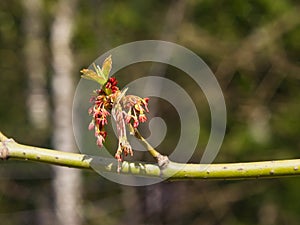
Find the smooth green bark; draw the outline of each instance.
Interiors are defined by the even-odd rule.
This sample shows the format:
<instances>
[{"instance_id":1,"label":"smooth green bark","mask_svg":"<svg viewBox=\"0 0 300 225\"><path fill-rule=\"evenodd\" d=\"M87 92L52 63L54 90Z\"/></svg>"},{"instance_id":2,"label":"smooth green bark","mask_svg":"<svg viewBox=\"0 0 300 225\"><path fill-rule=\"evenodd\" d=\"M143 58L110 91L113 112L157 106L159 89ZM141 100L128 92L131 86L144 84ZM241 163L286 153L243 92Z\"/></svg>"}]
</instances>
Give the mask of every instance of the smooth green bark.
<instances>
[{"instance_id":1,"label":"smooth green bark","mask_svg":"<svg viewBox=\"0 0 300 225\"><path fill-rule=\"evenodd\" d=\"M283 160L241 163L234 163L212 164L207 165L203 164L188 164L178 163L170 161L162 167L155 164L140 162L123 162L120 173L148 177L154 177L172 180L206 179L221 179L225 180L240 179L270 178L300 175L300 159L292 159L290 160ZM107 172L117 173L117 168L118 164L116 160L82 154L65 152L61 151L35 147L19 144L12 139L8 139L0 132L0 158L4 160L27 160L62 166L83 169L95 169Z\"/></svg>"}]
</instances>

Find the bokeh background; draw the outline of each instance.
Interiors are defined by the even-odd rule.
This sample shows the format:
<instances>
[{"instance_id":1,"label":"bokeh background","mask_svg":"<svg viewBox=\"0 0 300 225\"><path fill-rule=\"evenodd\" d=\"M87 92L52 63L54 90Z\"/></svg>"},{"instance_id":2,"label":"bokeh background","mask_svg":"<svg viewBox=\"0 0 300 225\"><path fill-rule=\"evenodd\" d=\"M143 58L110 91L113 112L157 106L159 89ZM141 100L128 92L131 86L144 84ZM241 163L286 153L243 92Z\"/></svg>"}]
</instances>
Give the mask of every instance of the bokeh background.
<instances>
[{"instance_id":1,"label":"bokeh background","mask_svg":"<svg viewBox=\"0 0 300 225\"><path fill-rule=\"evenodd\" d=\"M300 119L300 2L295 0L263 0L245 1L233 0L145 1L133 0L129 1L67 0L0 0L0 129L3 133L21 143L49 148L78 152L73 135L71 117L74 92L80 77L80 69L88 66L100 55L113 48L125 43L140 40L155 39L175 42L195 52L205 61L215 74L225 96L228 115L228 125L223 145L215 162L238 162L296 158L300 156ZM2 161L0 167L0 224L12 225L21 224L68 224L72 225L95 224L170 224L174 225L189 224L267 225L276 224L300 224L300 178L241 181L196 181L165 182L145 187L128 187L111 182L94 172L63 168L30 162ZM199 162L209 134L210 126L210 113L208 107L203 107L205 99L193 81L177 69L166 66L144 63L118 72L121 86L141 76L151 75L151 71L175 81L186 89L197 106L201 123L201 130L198 148L190 162ZM155 116L161 116L172 125L178 118L172 107L165 102L155 98L152 104ZM165 155L175 145L180 134L173 128L168 130L168 137L159 147ZM114 145L114 140L108 140L108 145Z\"/></svg>"}]
</instances>

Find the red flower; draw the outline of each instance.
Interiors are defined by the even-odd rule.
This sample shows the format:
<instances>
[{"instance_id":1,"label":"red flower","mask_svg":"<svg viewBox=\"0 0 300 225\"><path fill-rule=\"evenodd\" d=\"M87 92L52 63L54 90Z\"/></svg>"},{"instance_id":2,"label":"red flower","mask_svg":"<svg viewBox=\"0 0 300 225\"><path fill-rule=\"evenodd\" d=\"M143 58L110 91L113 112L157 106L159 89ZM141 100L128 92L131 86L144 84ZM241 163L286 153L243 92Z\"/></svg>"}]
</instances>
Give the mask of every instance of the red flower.
<instances>
[{"instance_id":1,"label":"red flower","mask_svg":"<svg viewBox=\"0 0 300 225\"><path fill-rule=\"evenodd\" d=\"M149 98L145 98L144 97L143 102L146 112L149 112L148 106Z\"/></svg>"},{"instance_id":2,"label":"red flower","mask_svg":"<svg viewBox=\"0 0 300 225\"><path fill-rule=\"evenodd\" d=\"M137 96L133 95L125 95L126 91L121 92L117 86L118 82L115 77L110 77L103 87L94 91L95 96L90 97L90 102L94 105L88 109L88 113L92 116L92 120L88 126L89 130L94 129L94 134L96 138L96 142L99 147L102 147L105 140L107 134L105 130L105 126L108 122L107 117L112 113L117 125L118 131L118 137L119 141L118 148L116 152L115 157L119 163L118 166L118 172L121 168L122 156L133 155L132 147L128 141L126 135L126 128L125 124L131 124L135 128L139 127L139 123L147 122L147 118L144 112L149 112L148 108L148 104L149 98L141 98Z\"/></svg>"},{"instance_id":3,"label":"red flower","mask_svg":"<svg viewBox=\"0 0 300 225\"><path fill-rule=\"evenodd\" d=\"M119 89L117 86L117 84L118 82L115 77L110 77L105 85L106 90L107 88L111 93L115 93L120 90Z\"/></svg>"},{"instance_id":4,"label":"red flower","mask_svg":"<svg viewBox=\"0 0 300 225\"><path fill-rule=\"evenodd\" d=\"M138 127L139 123L139 121L135 118L134 120L133 127L136 128Z\"/></svg>"},{"instance_id":5,"label":"red flower","mask_svg":"<svg viewBox=\"0 0 300 225\"><path fill-rule=\"evenodd\" d=\"M127 124L131 123L134 128L137 128L139 124L139 122L143 122L147 121L147 118L145 114L144 113L145 111L148 112L148 104L149 98L141 98L137 96L131 95L126 95L128 96L124 96L122 102L121 100L122 106L125 110L126 108L125 117L125 121Z\"/></svg>"},{"instance_id":6,"label":"red flower","mask_svg":"<svg viewBox=\"0 0 300 225\"><path fill-rule=\"evenodd\" d=\"M142 122L146 122L147 120L147 116L146 118L145 114L140 114L139 117L139 121Z\"/></svg>"}]
</instances>

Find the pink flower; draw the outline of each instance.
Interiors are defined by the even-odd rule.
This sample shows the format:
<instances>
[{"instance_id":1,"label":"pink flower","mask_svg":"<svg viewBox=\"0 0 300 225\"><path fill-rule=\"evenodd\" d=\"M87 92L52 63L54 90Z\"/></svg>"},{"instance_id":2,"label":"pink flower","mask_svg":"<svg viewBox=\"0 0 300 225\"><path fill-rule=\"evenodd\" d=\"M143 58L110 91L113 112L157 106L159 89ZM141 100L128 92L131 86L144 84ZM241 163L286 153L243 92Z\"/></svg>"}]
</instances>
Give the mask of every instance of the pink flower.
<instances>
[{"instance_id":1,"label":"pink flower","mask_svg":"<svg viewBox=\"0 0 300 225\"><path fill-rule=\"evenodd\" d=\"M100 147L104 146L103 145L103 141L104 143L105 139L102 135L98 135L100 136L97 136L97 139L96 144Z\"/></svg>"},{"instance_id":2,"label":"pink flower","mask_svg":"<svg viewBox=\"0 0 300 225\"><path fill-rule=\"evenodd\" d=\"M90 107L88 110L88 114L91 115L93 114L93 107Z\"/></svg>"},{"instance_id":3,"label":"pink flower","mask_svg":"<svg viewBox=\"0 0 300 225\"><path fill-rule=\"evenodd\" d=\"M88 128L90 130L92 130L93 129L95 124L94 125L94 120L92 120L89 125Z\"/></svg>"},{"instance_id":4,"label":"pink flower","mask_svg":"<svg viewBox=\"0 0 300 225\"><path fill-rule=\"evenodd\" d=\"M125 117L125 121L128 125L129 124L132 118L132 116L128 114L126 114Z\"/></svg>"},{"instance_id":5,"label":"pink flower","mask_svg":"<svg viewBox=\"0 0 300 225\"><path fill-rule=\"evenodd\" d=\"M143 102L146 112L149 112L148 106L149 98L145 98L144 97Z\"/></svg>"},{"instance_id":6,"label":"pink flower","mask_svg":"<svg viewBox=\"0 0 300 225\"><path fill-rule=\"evenodd\" d=\"M126 124L130 124L136 129L139 125L139 124L147 121L147 116L146 118L145 112L149 112L148 108L148 104L149 98L142 98L138 96L132 95L125 95L126 89L122 92L117 86L118 82L116 78L110 77L105 84L101 88L94 91L94 95L89 99L93 106L88 109L88 113L92 116L92 120L87 128L90 130L95 129L94 134L96 138L96 144L100 147L102 147L104 142L107 135L105 129L105 125L108 124L108 117L112 114L117 126L119 143L118 144L118 148L115 154L115 158L117 159L118 163L118 173L121 169L122 157L129 155L133 156L133 151L131 146L127 139L126 132Z\"/></svg>"},{"instance_id":7,"label":"pink flower","mask_svg":"<svg viewBox=\"0 0 300 225\"><path fill-rule=\"evenodd\" d=\"M105 108L101 108L100 111L101 111L101 115L106 117L107 115L111 115L110 114Z\"/></svg>"},{"instance_id":8,"label":"pink flower","mask_svg":"<svg viewBox=\"0 0 300 225\"><path fill-rule=\"evenodd\" d=\"M139 123L139 122L135 117L134 120L133 127L136 128L138 127Z\"/></svg>"},{"instance_id":9,"label":"pink flower","mask_svg":"<svg viewBox=\"0 0 300 225\"><path fill-rule=\"evenodd\" d=\"M146 122L147 120L147 116L146 118L145 114L140 114L139 117L139 121L142 122Z\"/></svg>"},{"instance_id":10,"label":"pink flower","mask_svg":"<svg viewBox=\"0 0 300 225\"><path fill-rule=\"evenodd\" d=\"M102 127L109 122L107 121L106 117L103 117L103 116L99 118L96 118L96 124L101 126Z\"/></svg>"},{"instance_id":11,"label":"pink flower","mask_svg":"<svg viewBox=\"0 0 300 225\"><path fill-rule=\"evenodd\" d=\"M92 103L95 101L96 97L94 96L92 96L89 101Z\"/></svg>"},{"instance_id":12,"label":"pink flower","mask_svg":"<svg viewBox=\"0 0 300 225\"><path fill-rule=\"evenodd\" d=\"M126 95L128 96L124 96L122 102L121 100L122 106L122 108L128 110L128 112L123 111L125 114L125 121L127 124L132 123L133 128L137 128L139 124L139 122L146 122L147 120L147 118L144 113L145 111L148 112L148 104L149 98L140 98L139 96L131 95Z\"/></svg>"},{"instance_id":13,"label":"pink flower","mask_svg":"<svg viewBox=\"0 0 300 225\"><path fill-rule=\"evenodd\" d=\"M115 159L116 158L118 162L122 162L122 158L120 154L118 154L118 151L115 155Z\"/></svg>"}]
</instances>

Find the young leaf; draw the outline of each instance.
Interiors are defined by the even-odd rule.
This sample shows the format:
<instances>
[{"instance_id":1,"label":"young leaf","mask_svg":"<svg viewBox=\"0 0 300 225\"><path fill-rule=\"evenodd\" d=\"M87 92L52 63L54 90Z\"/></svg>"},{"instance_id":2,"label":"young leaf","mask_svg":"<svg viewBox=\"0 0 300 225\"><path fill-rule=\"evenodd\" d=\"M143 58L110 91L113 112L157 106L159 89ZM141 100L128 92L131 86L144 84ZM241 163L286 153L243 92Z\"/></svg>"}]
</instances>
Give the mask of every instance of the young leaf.
<instances>
[{"instance_id":1,"label":"young leaf","mask_svg":"<svg viewBox=\"0 0 300 225\"><path fill-rule=\"evenodd\" d=\"M102 65L102 72L104 76L105 79L107 80L112 67L112 62L111 55L107 57L104 61Z\"/></svg>"},{"instance_id":2,"label":"young leaf","mask_svg":"<svg viewBox=\"0 0 300 225\"><path fill-rule=\"evenodd\" d=\"M87 79L92 80L97 82L101 85L104 85L105 84L107 80L101 76L97 75L99 74L97 73L92 70L86 69L82 69L80 72L84 75L81 75L81 77Z\"/></svg>"},{"instance_id":3,"label":"young leaf","mask_svg":"<svg viewBox=\"0 0 300 225\"><path fill-rule=\"evenodd\" d=\"M100 67L98 66L100 65L95 66L97 65L93 64L94 69L99 77L100 77L104 79L105 79L105 77Z\"/></svg>"},{"instance_id":4,"label":"young leaf","mask_svg":"<svg viewBox=\"0 0 300 225\"><path fill-rule=\"evenodd\" d=\"M112 62L111 55L104 60L104 61L101 69L97 64L97 67L94 63L93 66L95 71L87 69L80 70L83 75L80 77L98 82L100 85L104 85L107 82L109 74L111 70L112 66Z\"/></svg>"}]
</instances>

